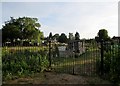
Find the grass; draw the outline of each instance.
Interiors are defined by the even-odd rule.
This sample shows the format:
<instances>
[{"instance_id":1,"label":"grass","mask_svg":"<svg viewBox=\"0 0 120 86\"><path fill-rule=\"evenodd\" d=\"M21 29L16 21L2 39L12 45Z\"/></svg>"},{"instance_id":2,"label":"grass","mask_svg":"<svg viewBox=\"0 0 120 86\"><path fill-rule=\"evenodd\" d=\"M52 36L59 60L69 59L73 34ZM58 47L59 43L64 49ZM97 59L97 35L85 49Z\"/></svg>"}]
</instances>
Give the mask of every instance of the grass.
<instances>
[{"instance_id":1,"label":"grass","mask_svg":"<svg viewBox=\"0 0 120 86\"><path fill-rule=\"evenodd\" d=\"M2 57L5 55L11 55L17 53L21 51L27 51L25 50L32 52L37 52L48 51L48 47L42 46L30 46L26 47L20 46L8 47L4 46L3 48L2 46Z\"/></svg>"},{"instance_id":2,"label":"grass","mask_svg":"<svg viewBox=\"0 0 120 86\"><path fill-rule=\"evenodd\" d=\"M68 57L62 58L64 57L60 58L61 57L56 58L52 58L52 67L56 72L61 73L73 73L73 71L79 73L83 75L89 74L90 76L91 72L88 71L91 70L92 72L93 68L93 64L94 66L97 58L98 59L100 57L99 52L97 49L93 49L95 50L90 51L92 50L89 50L85 53L81 55L77 58L72 57ZM11 54L10 56L18 51L23 51L27 50L31 51L26 55L29 55L29 53L36 52L40 54L40 53L41 51L46 49L46 50L49 48L45 47L32 47L34 46L30 47L31 46L27 47L23 47L19 46L21 47L5 47L1 48L4 50L1 52L5 52L3 53L3 57L5 53L6 54L8 55ZM19 58L19 55L18 54L14 54L17 55L18 55ZM39 50L40 52L38 52ZM23 56L25 56L24 54ZM16 57L18 56L16 56L14 56ZM44 53L43 54L44 56Z\"/></svg>"},{"instance_id":3,"label":"grass","mask_svg":"<svg viewBox=\"0 0 120 86\"><path fill-rule=\"evenodd\" d=\"M83 75L85 74L90 75L92 74L92 71L95 71L96 61L98 58L99 60L100 55L99 51L89 51L85 53L77 58L70 58L72 57L68 58L69 57L65 58L62 58L58 57L60 58L55 58L53 61L52 67L56 72L61 73L65 72L66 73L73 73L73 71Z\"/></svg>"},{"instance_id":4,"label":"grass","mask_svg":"<svg viewBox=\"0 0 120 86\"><path fill-rule=\"evenodd\" d=\"M48 49L48 47L42 46L27 46L29 47L21 46L16 46L18 47L14 46L16 47L2 47L3 52L4 50L8 52L13 52L21 50L21 51L24 50L37 51L44 49Z\"/></svg>"},{"instance_id":5,"label":"grass","mask_svg":"<svg viewBox=\"0 0 120 86\"><path fill-rule=\"evenodd\" d=\"M19 48L17 47L3 47L2 50L2 62L3 80L13 79L12 78L12 76L17 76L19 77L24 76L28 76L28 75L33 73L36 72L41 72L45 70L46 68L47 70L48 63L50 62L48 62L46 53L47 53L45 49L47 49L46 47L42 48L44 47L35 47L38 49L33 48L31 51L31 49L29 49L33 47L23 47L24 48L20 47Z\"/></svg>"},{"instance_id":6,"label":"grass","mask_svg":"<svg viewBox=\"0 0 120 86\"><path fill-rule=\"evenodd\" d=\"M67 57L63 58L65 57L59 58L61 57L55 58L53 58L53 64L55 64L59 62L58 66L71 65L72 65L73 62L75 62L75 64L81 64L88 63L94 61L99 58L100 57L99 54L99 52L95 52L94 51L90 52L87 52L77 58L72 57L68 58L70 57ZM98 57L98 58L97 58L97 57Z\"/></svg>"},{"instance_id":7,"label":"grass","mask_svg":"<svg viewBox=\"0 0 120 86\"><path fill-rule=\"evenodd\" d=\"M90 50L78 57L79 58L68 57L62 58L64 57L60 58L61 57L56 58L52 58L52 68L58 73L68 73L73 74L73 71L76 75L77 74L84 76L88 75L91 76L95 76L95 64L97 63L95 63L98 58L99 60L100 54L100 52L96 49L95 49L91 51L91 48ZM27 50L31 50L32 53L33 51L36 52L43 49L49 49L45 47L3 47L3 52L5 52L9 54L9 53L13 53L11 54L15 53L20 50L21 51ZM97 83L101 83L101 80L97 79L99 80L95 79L97 80L93 79L93 80L91 79L87 81L89 82L87 83L92 84ZM10 78L11 78L11 74L9 73L7 77ZM8 51L5 51L6 50Z\"/></svg>"}]
</instances>

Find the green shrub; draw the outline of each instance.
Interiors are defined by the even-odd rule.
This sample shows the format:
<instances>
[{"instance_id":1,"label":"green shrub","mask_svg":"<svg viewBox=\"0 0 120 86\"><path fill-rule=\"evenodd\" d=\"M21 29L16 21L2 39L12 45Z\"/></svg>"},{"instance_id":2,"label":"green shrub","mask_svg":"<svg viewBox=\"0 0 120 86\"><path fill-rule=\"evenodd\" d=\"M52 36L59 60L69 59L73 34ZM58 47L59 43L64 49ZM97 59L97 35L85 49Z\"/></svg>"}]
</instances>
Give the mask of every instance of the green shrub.
<instances>
[{"instance_id":1,"label":"green shrub","mask_svg":"<svg viewBox=\"0 0 120 86\"><path fill-rule=\"evenodd\" d=\"M103 63L104 69L103 68L104 72L103 70L104 74L108 80L109 79L111 82L116 83L120 83L119 79L120 81L120 49L119 51L120 47L119 49L120 46L112 45L111 44L108 48L108 45L105 49L104 54L104 65ZM99 73L101 70L100 64L101 64L100 60L98 60L97 65L97 72Z\"/></svg>"},{"instance_id":2,"label":"green shrub","mask_svg":"<svg viewBox=\"0 0 120 86\"><path fill-rule=\"evenodd\" d=\"M25 49L26 50L19 51L21 50L14 52L16 53L7 53L3 51L4 53L4 55L2 55L2 66L3 76L3 80L6 79L11 79L11 77L15 75L16 76L23 76L37 72L42 72L48 68L48 64L49 64L47 57L47 54L44 52L47 52L43 50L45 49L41 50L43 49L37 51L33 51Z\"/></svg>"}]
</instances>

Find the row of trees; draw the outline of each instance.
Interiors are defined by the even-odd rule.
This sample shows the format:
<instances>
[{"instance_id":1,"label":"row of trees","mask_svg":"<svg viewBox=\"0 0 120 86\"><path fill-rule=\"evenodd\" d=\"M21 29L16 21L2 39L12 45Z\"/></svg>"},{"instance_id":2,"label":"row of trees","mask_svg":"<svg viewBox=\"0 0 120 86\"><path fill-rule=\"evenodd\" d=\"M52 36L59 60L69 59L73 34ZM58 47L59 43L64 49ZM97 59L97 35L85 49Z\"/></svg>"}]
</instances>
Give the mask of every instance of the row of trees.
<instances>
[{"instance_id":1,"label":"row of trees","mask_svg":"<svg viewBox=\"0 0 120 86\"><path fill-rule=\"evenodd\" d=\"M64 33L62 33L59 35L58 33L54 35L53 36L51 31L48 38L47 36L48 39L52 38L50 39L55 40L61 43L66 43L71 40L80 40L80 36L78 32L77 31L74 37L73 33L69 33L69 38L66 37L68 36Z\"/></svg>"},{"instance_id":2,"label":"row of trees","mask_svg":"<svg viewBox=\"0 0 120 86\"><path fill-rule=\"evenodd\" d=\"M3 43L7 42L11 42L11 43L15 42L19 40L20 41L37 41L39 44L43 38L44 39L43 31L42 33L39 28L42 26L38 23L38 19L37 18L23 17L16 18L16 19L12 17L10 17L10 20L5 22L5 26L4 24L1 30L2 30L2 41ZM69 33L69 38L66 37L68 36L64 33L63 32L60 36L59 34L52 35L52 33L50 33L50 35L52 39L56 39L58 42L62 43L66 43L70 40L76 39L79 40L79 36L80 37L78 32L77 31L74 38L73 33ZM48 36L47 39L49 38Z\"/></svg>"},{"instance_id":3,"label":"row of trees","mask_svg":"<svg viewBox=\"0 0 120 86\"><path fill-rule=\"evenodd\" d=\"M76 32L74 37L73 33L69 33L68 39L67 36L65 33L60 34L62 35L56 34L52 36L52 33L50 33L48 38L50 38L54 40L55 38L58 42L65 43L66 43L71 40L80 40L80 36L78 32ZM100 29L98 32L96 37L95 38L96 41L98 42L105 41L109 41L110 39L110 37L108 35L108 31L105 29Z\"/></svg>"},{"instance_id":4,"label":"row of trees","mask_svg":"<svg viewBox=\"0 0 120 86\"><path fill-rule=\"evenodd\" d=\"M35 41L39 43L40 43L42 39L44 39L43 31L42 33L39 28L42 26L38 23L38 19L36 18L25 17L21 17L14 19L16 18L11 17L10 20L5 22L5 24L2 29L2 42L4 43L9 41L9 42L13 43L15 41L19 41L17 40L24 41ZM49 37L47 37L48 40L50 36L51 38L51 39L55 40L55 38L58 42L62 43L66 43L70 40L79 40L80 38L80 36L78 32L76 32L74 37L73 33L69 33L68 39L67 36L65 33L60 34L60 35L56 33L55 35L52 35L52 33L49 34ZM108 34L107 30L103 29L102 29L100 30L99 30L98 34L95 38L95 39L97 42L101 41L101 39L105 40L109 40L111 38L108 35Z\"/></svg>"}]
</instances>

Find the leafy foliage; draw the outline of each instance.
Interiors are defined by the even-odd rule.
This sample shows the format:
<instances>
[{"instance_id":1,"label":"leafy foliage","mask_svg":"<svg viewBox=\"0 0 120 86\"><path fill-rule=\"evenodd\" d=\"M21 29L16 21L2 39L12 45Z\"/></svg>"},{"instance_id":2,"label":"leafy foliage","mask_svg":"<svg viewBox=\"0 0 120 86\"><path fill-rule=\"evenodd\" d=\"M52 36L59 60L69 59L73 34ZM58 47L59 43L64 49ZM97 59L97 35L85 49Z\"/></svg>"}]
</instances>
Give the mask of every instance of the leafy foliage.
<instances>
[{"instance_id":1,"label":"leafy foliage","mask_svg":"<svg viewBox=\"0 0 120 86\"><path fill-rule=\"evenodd\" d=\"M59 34L56 33L53 37L54 40L55 38L58 42L59 38Z\"/></svg>"},{"instance_id":2,"label":"leafy foliage","mask_svg":"<svg viewBox=\"0 0 120 86\"><path fill-rule=\"evenodd\" d=\"M95 38L97 42L100 42L102 40L106 41L110 40L110 37L108 35L108 31L105 29L100 29L96 37Z\"/></svg>"},{"instance_id":3,"label":"leafy foliage","mask_svg":"<svg viewBox=\"0 0 120 86\"><path fill-rule=\"evenodd\" d=\"M5 42L9 39L12 43L14 41L12 40L17 40L18 38L22 40L26 40L27 39L31 40L34 39L38 39L39 40L42 36L43 38L43 34L39 29L41 25L37 22L39 20L36 18L25 17L21 17L14 19L12 16L10 20L5 22L5 24L2 29L2 34L3 32L2 36L3 34L2 38L3 36L3 42Z\"/></svg>"},{"instance_id":4,"label":"leafy foliage","mask_svg":"<svg viewBox=\"0 0 120 86\"><path fill-rule=\"evenodd\" d=\"M59 37L59 42L62 43L67 43L68 40L67 37L63 32Z\"/></svg>"},{"instance_id":5,"label":"leafy foliage","mask_svg":"<svg viewBox=\"0 0 120 86\"><path fill-rule=\"evenodd\" d=\"M120 68L120 64L119 66L120 62L120 55L118 49L118 47L113 46L112 46L110 51L109 49L109 51L105 53L104 64L104 69L105 73L108 73L109 75L110 80L115 83L119 81L120 77L120 72L119 74ZM111 54L111 52L112 52L112 53Z\"/></svg>"},{"instance_id":6,"label":"leafy foliage","mask_svg":"<svg viewBox=\"0 0 120 86\"><path fill-rule=\"evenodd\" d=\"M120 71L119 73L120 69L120 55L119 51L120 53L120 48L119 44L113 44L115 45L108 44L110 45L104 46L104 67L103 72L104 70L104 75L106 75L106 78L113 82L114 83L120 83L120 80L119 82L120 78ZM100 59L99 61L98 59L97 66L97 71L100 72L101 68L100 64L101 65Z\"/></svg>"},{"instance_id":7,"label":"leafy foliage","mask_svg":"<svg viewBox=\"0 0 120 86\"><path fill-rule=\"evenodd\" d=\"M80 40L80 36L78 32L76 32L75 36L75 40Z\"/></svg>"},{"instance_id":8,"label":"leafy foliage","mask_svg":"<svg viewBox=\"0 0 120 86\"><path fill-rule=\"evenodd\" d=\"M3 64L2 65L3 69L2 67L3 75L3 80L7 79L11 79L12 76L19 76L19 77L31 74L37 72L43 72L44 70L48 70L47 69L49 62L47 58L47 51L43 49L44 50L33 52L35 51L31 51L27 49L24 49L26 50L11 52L11 53L7 51L6 53L5 51L2 57L2 60Z\"/></svg>"},{"instance_id":9,"label":"leafy foliage","mask_svg":"<svg viewBox=\"0 0 120 86\"><path fill-rule=\"evenodd\" d=\"M52 32L50 32L49 37L50 40L52 37Z\"/></svg>"}]
</instances>

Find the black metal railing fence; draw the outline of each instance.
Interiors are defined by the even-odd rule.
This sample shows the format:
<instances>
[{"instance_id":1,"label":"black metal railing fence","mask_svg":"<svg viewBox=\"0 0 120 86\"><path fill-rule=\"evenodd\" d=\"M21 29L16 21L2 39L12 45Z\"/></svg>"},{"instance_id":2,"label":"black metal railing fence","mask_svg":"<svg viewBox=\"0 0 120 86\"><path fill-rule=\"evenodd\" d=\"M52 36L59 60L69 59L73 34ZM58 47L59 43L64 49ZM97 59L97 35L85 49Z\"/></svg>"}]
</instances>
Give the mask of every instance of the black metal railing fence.
<instances>
[{"instance_id":1,"label":"black metal railing fence","mask_svg":"<svg viewBox=\"0 0 120 86\"><path fill-rule=\"evenodd\" d=\"M109 75L112 73L119 71L119 60L120 54L119 56L120 46L120 40L108 41L97 42L93 40L94 41L84 41L84 44L81 44L80 51L81 52L77 53L71 50L67 47L69 45L63 45L67 48L66 49L65 51L60 51L59 48L62 45L58 44L49 42L47 46L40 45L34 44L36 45L27 44L23 45L17 44L8 44L10 43L4 44L2 46L2 65L3 69L2 71L4 72L3 75L4 76L12 74L17 74L21 75L25 73L37 72L47 70L47 68L51 68L54 71L60 73L65 73L76 74L93 76L96 75L102 75L104 76Z\"/></svg>"}]
</instances>

